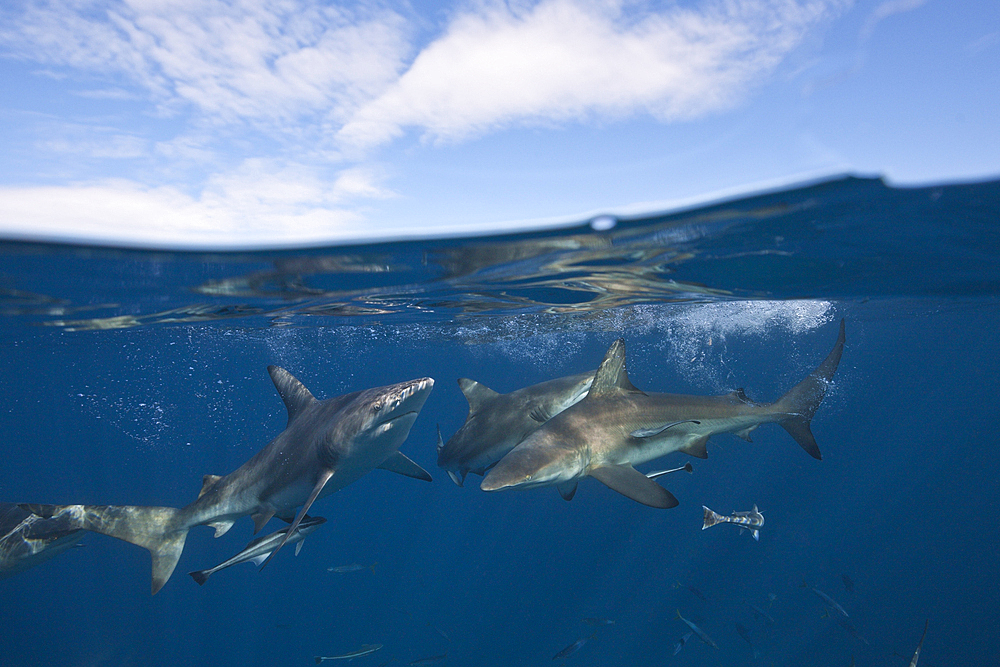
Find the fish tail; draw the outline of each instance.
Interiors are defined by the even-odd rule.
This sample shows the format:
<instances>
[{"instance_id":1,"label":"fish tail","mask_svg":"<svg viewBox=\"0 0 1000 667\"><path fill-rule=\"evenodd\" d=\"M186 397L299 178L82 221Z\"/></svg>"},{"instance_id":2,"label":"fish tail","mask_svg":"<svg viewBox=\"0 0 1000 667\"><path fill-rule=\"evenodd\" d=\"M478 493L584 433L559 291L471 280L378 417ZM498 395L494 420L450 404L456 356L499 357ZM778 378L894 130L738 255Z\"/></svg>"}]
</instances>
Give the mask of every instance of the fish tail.
<instances>
[{"instance_id":1,"label":"fish tail","mask_svg":"<svg viewBox=\"0 0 1000 667\"><path fill-rule=\"evenodd\" d=\"M721 516L705 506L703 506L704 513L702 530L706 529L719 523L724 521L724 517Z\"/></svg>"},{"instance_id":2,"label":"fish tail","mask_svg":"<svg viewBox=\"0 0 1000 667\"><path fill-rule=\"evenodd\" d=\"M845 340L845 321L841 320L838 338L833 348L825 360L808 376L796 385L777 401L774 405L778 412L784 414L778 422L807 453L819 460L822 456L810 427L810 422L823 399L828 385L831 381L840 361Z\"/></svg>"},{"instance_id":3,"label":"fish tail","mask_svg":"<svg viewBox=\"0 0 1000 667\"><path fill-rule=\"evenodd\" d=\"M200 571L194 571L187 573L200 585L204 585L211 573L211 570L202 570Z\"/></svg>"},{"instance_id":4,"label":"fish tail","mask_svg":"<svg viewBox=\"0 0 1000 667\"><path fill-rule=\"evenodd\" d=\"M76 528L95 532L117 538L147 549L152 556L152 594L157 593L171 576L182 553L189 528L180 520L181 510L168 507L71 505L66 506L26 504L21 508L46 518L54 516L66 517Z\"/></svg>"}]
</instances>

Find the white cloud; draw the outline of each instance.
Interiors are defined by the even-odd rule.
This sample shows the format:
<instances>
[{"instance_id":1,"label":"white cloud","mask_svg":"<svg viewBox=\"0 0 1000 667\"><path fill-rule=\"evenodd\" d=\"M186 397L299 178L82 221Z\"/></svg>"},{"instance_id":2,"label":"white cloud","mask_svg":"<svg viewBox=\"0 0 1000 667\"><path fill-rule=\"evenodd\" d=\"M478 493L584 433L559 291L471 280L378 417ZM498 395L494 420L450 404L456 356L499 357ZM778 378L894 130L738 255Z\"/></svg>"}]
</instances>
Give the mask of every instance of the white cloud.
<instances>
[{"instance_id":1,"label":"white cloud","mask_svg":"<svg viewBox=\"0 0 1000 667\"><path fill-rule=\"evenodd\" d=\"M285 124L310 115L351 109L357 101L375 95L397 77L410 48L406 33L409 28L401 16L388 10L350 11L316 0L121 0L109 3L96 0L40 0L28 3L21 14L5 17L6 29L0 29L0 41L16 55L50 66L66 66L106 75L123 76L150 93L166 109L189 103L208 117L224 121L246 121Z\"/></svg>"},{"instance_id":2,"label":"white cloud","mask_svg":"<svg viewBox=\"0 0 1000 667\"><path fill-rule=\"evenodd\" d=\"M372 238L376 234L350 206L357 197L387 197L393 194L379 185L372 174L360 169L343 170L329 182L320 175L302 166L277 164L264 160L249 160L232 172L212 176L199 196L191 196L174 187L147 187L131 181L114 180L65 186L20 187L0 188L0 217L5 237L33 239L85 240L119 244L200 247L248 247L269 244L309 244L337 238Z\"/></svg>"},{"instance_id":3,"label":"white cloud","mask_svg":"<svg viewBox=\"0 0 1000 667\"><path fill-rule=\"evenodd\" d=\"M148 154L148 143L145 139L131 135L112 134L99 139L63 138L55 138L44 141L37 144L40 149L57 153L80 155L88 158L107 159L127 159L143 157Z\"/></svg>"},{"instance_id":4,"label":"white cloud","mask_svg":"<svg viewBox=\"0 0 1000 667\"><path fill-rule=\"evenodd\" d=\"M542 0L536 4L491 2L457 14L441 35L423 48L406 68L416 29L392 10L346 10L314 0L121 0L109 4L98 0L36 0L0 33L0 40L20 56L42 63L124 76L149 91L163 110L190 104L207 118L226 123L249 121L292 134L314 136L322 128L350 146L380 145L412 126L435 138L458 139L515 124L574 120L648 113L665 121L690 118L735 105L798 44L808 29L843 5L846 0L706 0L693 7L670 5L660 10L629 0Z\"/></svg>"},{"instance_id":5,"label":"white cloud","mask_svg":"<svg viewBox=\"0 0 1000 667\"><path fill-rule=\"evenodd\" d=\"M33 144L65 154L60 173L92 177L97 159L137 158L134 181L103 181L52 187L0 188L0 219L9 234L150 244L184 242L195 245L247 245L257 243L302 243L377 235L363 220L365 202L395 195L368 164L366 149L391 141L411 127L427 138L453 141L513 126L610 119L645 113L665 121L691 118L735 106L798 45L808 30L849 0L698 0L691 5L649 3L644 0L486 0L457 12L425 46L415 44L419 31L435 31L431 23L416 24L390 8L340 7L325 0L16 0L0 9L0 50L29 62L36 73L76 84L76 93L94 104L76 124L92 123L91 132L47 136ZM154 106L162 117L138 121L125 114L148 113ZM137 113L134 95L151 105Z\"/></svg>"},{"instance_id":6,"label":"white cloud","mask_svg":"<svg viewBox=\"0 0 1000 667\"><path fill-rule=\"evenodd\" d=\"M514 124L648 113L663 120L687 119L735 105L793 49L816 23L844 4L838 1L748 0L709 1L694 9L673 5L658 13L620 0L581 2L570 0L544 0L524 10L496 3L455 17L445 34L422 50L409 68L390 89L358 110L337 135L345 142L362 146L388 142L412 126L435 138L457 139Z\"/></svg>"},{"instance_id":7,"label":"white cloud","mask_svg":"<svg viewBox=\"0 0 1000 667\"><path fill-rule=\"evenodd\" d=\"M884 20L894 15L912 11L921 7L925 4L927 0L886 0L873 10L866 20L860 31L860 38L867 41L872 35L877 25Z\"/></svg>"}]
</instances>

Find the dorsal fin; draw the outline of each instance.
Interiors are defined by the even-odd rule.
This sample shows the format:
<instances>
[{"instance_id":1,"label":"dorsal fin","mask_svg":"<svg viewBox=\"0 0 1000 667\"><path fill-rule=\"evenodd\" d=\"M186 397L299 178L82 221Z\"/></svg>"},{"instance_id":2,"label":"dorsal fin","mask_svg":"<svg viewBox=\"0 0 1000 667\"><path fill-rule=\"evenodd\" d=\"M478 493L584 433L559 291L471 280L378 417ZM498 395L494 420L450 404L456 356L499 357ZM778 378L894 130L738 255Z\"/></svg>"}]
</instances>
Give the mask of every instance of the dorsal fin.
<instances>
[{"instance_id":1,"label":"dorsal fin","mask_svg":"<svg viewBox=\"0 0 1000 667\"><path fill-rule=\"evenodd\" d=\"M746 394L744 388L739 388L729 393L728 396L740 402L753 405L753 401L750 400Z\"/></svg>"},{"instance_id":2,"label":"dorsal fin","mask_svg":"<svg viewBox=\"0 0 1000 667\"><path fill-rule=\"evenodd\" d=\"M268 371L275 386L287 408L289 424L303 409L317 401L308 389L289 372L278 366L268 366Z\"/></svg>"},{"instance_id":3,"label":"dorsal fin","mask_svg":"<svg viewBox=\"0 0 1000 667\"><path fill-rule=\"evenodd\" d=\"M203 475L203 484L198 497L199 498L207 492L221 477L217 475Z\"/></svg>"},{"instance_id":4,"label":"dorsal fin","mask_svg":"<svg viewBox=\"0 0 1000 667\"><path fill-rule=\"evenodd\" d=\"M459 378L458 381L459 386L469 404L469 413L473 414L478 411L482 404L487 401L495 398L501 394L476 381L466 378Z\"/></svg>"},{"instance_id":5,"label":"dorsal fin","mask_svg":"<svg viewBox=\"0 0 1000 667\"><path fill-rule=\"evenodd\" d=\"M632 385L629 379L625 365L625 344L623 339L618 339L609 348L597 371L592 385L586 398L618 392L642 392Z\"/></svg>"}]
</instances>

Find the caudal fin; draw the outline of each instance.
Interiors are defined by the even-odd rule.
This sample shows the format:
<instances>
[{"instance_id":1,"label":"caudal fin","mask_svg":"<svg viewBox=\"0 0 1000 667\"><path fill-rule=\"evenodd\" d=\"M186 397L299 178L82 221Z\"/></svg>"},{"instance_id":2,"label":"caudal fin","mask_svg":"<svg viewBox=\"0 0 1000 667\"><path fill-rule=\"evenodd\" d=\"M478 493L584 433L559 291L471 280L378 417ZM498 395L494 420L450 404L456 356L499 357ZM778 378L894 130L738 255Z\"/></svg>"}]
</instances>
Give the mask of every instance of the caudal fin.
<instances>
[{"instance_id":1,"label":"caudal fin","mask_svg":"<svg viewBox=\"0 0 1000 667\"><path fill-rule=\"evenodd\" d=\"M707 507L703 506L704 513L702 530L715 525L720 522L720 515L711 510Z\"/></svg>"},{"instance_id":2,"label":"caudal fin","mask_svg":"<svg viewBox=\"0 0 1000 667\"><path fill-rule=\"evenodd\" d=\"M194 571L187 573L200 585L204 585L211 573L209 570L203 570L201 571Z\"/></svg>"},{"instance_id":3,"label":"caudal fin","mask_svg":"<svg viewBox=\"0 0 1000 667\"><path fill-rule=\"evenodd\" d=\"M26 504L21 508L43 517L59 516L67 519L74 527L114 537L145 548L150 552L152 559L152 594L157 593L171 576L182 553L188 530L178 519L180 509L165 507L69 505L65 506Z\"/></svg>"},{"instance_id":4,"label":"caudal fin","mask_svg":"<svg viewBox=\"0 0 1000 667\"><path fill-rule=\"evenodd\" d=\"M787 415L779 423L808 454L820 460L822 456L810 427L810 422L824 397L828 385L837 369L842 355L845 338L845 321L841 320L838 338L833 348L827 357L816 370L786 393L775 405L777 410Z\"/></svg>"}]
</instances>

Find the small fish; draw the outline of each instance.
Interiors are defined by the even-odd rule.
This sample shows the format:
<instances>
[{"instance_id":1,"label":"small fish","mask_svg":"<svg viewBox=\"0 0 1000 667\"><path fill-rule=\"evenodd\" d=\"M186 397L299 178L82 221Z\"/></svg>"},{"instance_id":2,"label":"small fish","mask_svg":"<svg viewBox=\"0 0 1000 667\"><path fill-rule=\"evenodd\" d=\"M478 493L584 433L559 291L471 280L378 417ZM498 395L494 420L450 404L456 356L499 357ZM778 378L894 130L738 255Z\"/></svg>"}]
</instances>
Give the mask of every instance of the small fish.
<instances>
[{"instance_id":1,"label":"small fish","mask_svg":"<svg viewBox=\"0 0 1000 667\"><path fill-rule=\"evenodd\" d=\"M770 624L775 624L775 619L765 611L759 607L751 603L748 603L749 606L754 613L759 617L765 620Z\"/></svg>"},{"instance_id":2,"label":"small fish","mask_svg":"<svg viewBox=\"0 0 1000 667\"><path fill-rule=\"evenodd\" d=\"M777 595L773 593L768 593L769 602L773 604L773 602L777 600Z\"/></svg>"},{"instance_id":3,"label":"small fish","mask_svg":"<svg viewBox=\"0 0 1000 667\"><path fill-rule=\"evenodd\" d=\"M845 590L850 593L853 594L855 590L855 586L853 580L846 574L842 574L842 580Z\"/></svg>"},{"instance_id":4,"label":"small fish","mask_svg":"<svg viewBox=\"0 0 1000 667\"><path fill-rule=\"evenodd\" d=\"M836 611L846 618L849 617L848 613L835 601L828 595L822 591L814 587L811 587L804 583L801 585L810 589L815 594L822 599L829 608Z\"/></svg>"},{"instance_id":5,"label":"small fish","mask_svg":"<svg viewBox=\"0 0 1000 667\"><path fill-rule=\"evenodd\" d=\"M221 570L243 562L252 562L260 566L274 553L281 544L296 544L295 555L300 552L305 536L317 530L327 520L322 517L312 517L305 515L291 536L286 536L292 527L287 527L270 534L253 539L240 553L212 568L188 573L200 585L204 585L210 575Z\"/></svg>"},{"instance_id":6,"label":"small fish","mask_svg":"<svg viewBox=\"0 0 1000 667\"><path fill-rule=\"evenodd\" d=\"M350 573L362 571L367 569L374 573L377 562L374 562L369 565L365 565L354 563L347 565L333 567L333 566L327 568L327 572L342 573Z\"/></svg>"},{"instance_id":7,"label":"small fish","mask_svg":"<svg viewBox=\"0 0 1000 667\"><path fill-rule=\"evenodd\" d=\"M426 665L431 664L442 661L447 658L447 654L441 654L417 659L410 662L409 665L414 666Z\"/></svg>"},{"instance_id":8,"label":"small fish","mask_svg":"<svg viewBox=\"0 0 1000 667\"><path fill-rule=\"evenodd\" d=\"M590 640L595 638L595 634L588 637L579 639L570 645L559 651L553 658L554 660L567 658L576 652Z\"/></svg>"},{"instance_id":9,"label":"small fish","mask_svg":"<svg viewBox=\"0 0 1000 667\"><path fill-rule=\"evenodd\" d=\"M661 476L671 473L681 471L685 471L689 473L693 473L693 465L689 462L683 466L676 468L646 473L646 477L650 479L655 479Z\"/></svg>"},{"instance_id":10,"label":"small fish","mask_svg":"<svg viewBox=\"0 0 1000 667\"><path fill-rule=\"evenodd\" d=\"M602 618L589 617L587 618L583 618L582 622L592 626L601 626L614 625L615 623L614 619Z\"/></svg>"},{"instance_id":11,"label":"small fish","mask_svg":"<svg viewBox=\"0 0 1000 667\"><path fill-rule=\"evenodd\" d=\"M749 631L746 627L739 623L735 623L735 627L737 632L747 643L750 646L754 660L760 655L750 636Z\"/></svg>"},{"instance_id":12,"label":"small fish","mask_svg":"<svg viewBox=\"0 0 1000 667\"><path fill-rule=\"evenodd\" d=\"M675 645L673 655L677 655L692 636L693 632L688 632L680 638Z\"/></svg>"},{"instance_id":13,"label":"small fish","mask_svg":"<svg viewBox=\"0 0 1000 667\"><path fill-rule=\"evenodd\" d=\"M675 585L675 587L681 587L685 588L694 595L703 601L707 601L706 596L698 589L693 586L682 583L678 581Z\"/></svg>"},{"instance_id":14,"label":"small fish","mask_svg":"<svg viewBox=\"0 0 1000 667\"><path fill-rule=\"evenodd\" d=\"M764 518L762 514L758 509L755 504L753 510L744 512L736 512L729 516L720 515L703 505L704 514L702 530L706 529L719 523L730 523L740 526L741 532L745 529L750 531L754 539L759 541L759 529L764 525Z\"/></svg>"},{"instance_id":15,"label":"small fish","mask_svg":"<svg viewBox=\"0 0 1000 667\"><path fill-rule=\"evenodd\" d=\"M925 627L920 640L910 663L909 667L916 667L918 662L919 657L929 624L929 619L925 621Z\"/></svg>"},{"instance_id":16,"label":"small fish","mask_svg":"<svg viewBox=\"0 0 1000 667\"><path fill-rule=\"evenodd\" d=\"M342 655L332 656L314 656L316 664L320 664L325 661L334 660L349 660L371 654L381 649L384 646L380 644L363 644L360 648L354 651Z\"/></svg>"},{"instance_id":17,"label":"small fish","mask_svg":"<svg viewBox=\"0 0 1000 667\"><path fill-rule=\"evenodd\" d=\"M677 617L683 622L705 643L714 648L719 649L718 645L702 630L696 625L682 616L678 608L677 612Z\"/></svg>"}]
</instances>

